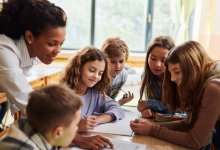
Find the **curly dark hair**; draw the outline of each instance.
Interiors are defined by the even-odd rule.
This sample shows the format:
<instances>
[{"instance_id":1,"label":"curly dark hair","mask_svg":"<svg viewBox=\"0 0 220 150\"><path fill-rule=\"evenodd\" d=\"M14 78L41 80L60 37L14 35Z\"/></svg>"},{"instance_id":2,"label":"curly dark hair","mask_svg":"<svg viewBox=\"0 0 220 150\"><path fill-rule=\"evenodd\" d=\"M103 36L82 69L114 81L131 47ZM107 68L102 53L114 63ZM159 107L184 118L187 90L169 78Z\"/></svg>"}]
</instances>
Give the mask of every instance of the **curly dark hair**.
<instances>
[{"instance_id":1,"label":"curly dark hair","mask_svg":"<svg viewBox=\"0 0 220 150\"><path fill-rule=\"evenodd\" d=\"M52 3L47 0L8 0L8 2L3 3L3 8L1 12L0 13L0 34L4 34L13 39L19 39L27 30L31 31L34 36L37 37L42 33L52 27L65 27L67 18L65 12L60 7L56 6Z\"/></svg>"}]
</instances>

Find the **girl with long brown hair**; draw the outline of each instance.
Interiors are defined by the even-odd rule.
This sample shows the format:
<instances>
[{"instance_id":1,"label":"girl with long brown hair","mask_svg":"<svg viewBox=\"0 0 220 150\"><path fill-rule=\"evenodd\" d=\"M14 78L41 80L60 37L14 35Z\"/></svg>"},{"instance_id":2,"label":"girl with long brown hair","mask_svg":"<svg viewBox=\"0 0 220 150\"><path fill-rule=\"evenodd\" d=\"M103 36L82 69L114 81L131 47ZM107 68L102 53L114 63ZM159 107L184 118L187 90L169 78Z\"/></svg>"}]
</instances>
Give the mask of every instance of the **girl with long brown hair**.
<instances>
[{"instance_id":1,"label":"girl with long brown hair","mask_svg":"<svg viewBox=\"0 0 220 150\"><path fill-rule=\"evenodd\" d=\"M136 120L132 121L130 125L134 132L144 135L150 135L172 143L195 149L210 149L210 145L212 136L212 131L216 123L219 123L220 113L220 79L219 64L212 60L208 55L204 49L198 42L193 41L189 41L185 43L172 49L165 61L166 70L165 73L163 87L163 102L169 104L171 113L179 109L188 113L188 118L184 120L157 125L148 121L140 120Z\"/></svg>"},{"instance_id":2,"label":"girl with long brown hair","mask_svg":"<svg viewBox=\"0 0 220 150\"><path fill-rule=\"evenodd\" d=\"M162 91L162 86L163 78L165 70L164 61L169 52L175 45L175 44L171 37L167 36L159 36L154 39L153 39L148 47L146 57L144 70L141 88L140 91L140 99L137 108L139 109L137 110L141 112L143 118L149 118L153 117L155 112L162 113L167 113L169 112L168 107L163 105L161 101Z\"/></svg>"}]
</instances>

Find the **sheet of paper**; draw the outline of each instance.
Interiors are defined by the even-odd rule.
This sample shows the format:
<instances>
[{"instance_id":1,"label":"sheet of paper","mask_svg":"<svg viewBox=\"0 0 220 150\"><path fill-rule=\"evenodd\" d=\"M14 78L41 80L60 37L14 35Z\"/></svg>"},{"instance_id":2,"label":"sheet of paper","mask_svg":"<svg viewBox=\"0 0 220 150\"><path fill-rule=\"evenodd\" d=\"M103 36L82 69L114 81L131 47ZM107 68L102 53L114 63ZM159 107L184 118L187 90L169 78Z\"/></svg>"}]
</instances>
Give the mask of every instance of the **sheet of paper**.
<instances>
[{"instance_id":1,"label":"sheet of paper","mask_svg":"<svg viewBox=\"0 0 220 150\"><path fill-rule=\"evenodd\" d=\"M113 143L114 147L115 150L147 150L147 145L135 143L130 142L117 139L115 139L109 138L112 143ZM83 150L83 149L76 147L71 147L73 148L69 148L61 149L62 150ZM104 148L106 149L101 149L104 150L110 150L110 148Z\"/></svg>"},{"instance_id":2,"label":"sheet of paper","mask_svg":"<svg viewBox=\"0 0 220 150\"><path fill-rule=\"evenodd\" d=\"M122 121L119 121L108 123L98 125L94 128L90 130L87 131L89 132L104 133L113 134L117 134L122 135L131 136L133 132L132 131L130 127L130 121L126 121L120 120Z\"/></svg>"},{"instance_id":3,"label":"sheet of paper","mask_svg":"<svg viewBox=\"0 0 220 150\"><path fill-rule=\"evenodd\" d=\"M133 120L137 118L139 118L140 114L141 116L140 112L138 112L136 107L134 107L122 106L125 112L125 117L121 120L125 121L129 121Z\"/></svg>"},{"instance_id":4,"label":"sheet of paper","mask_svg":"<svg viewBox=\"0 0 220 150\"><path fill-rule=\"evenodd\" d=\"M131 136L133 132L132 131L130 127L130 121L138 117L140 114L137 110L137 108L131 107L123 107L125 111L125 117L121 120L114 122L102 124L98 125L92 129L90 130L87 131L89 132L104 133L113 134Z\"/></svg>"}]
</instances>

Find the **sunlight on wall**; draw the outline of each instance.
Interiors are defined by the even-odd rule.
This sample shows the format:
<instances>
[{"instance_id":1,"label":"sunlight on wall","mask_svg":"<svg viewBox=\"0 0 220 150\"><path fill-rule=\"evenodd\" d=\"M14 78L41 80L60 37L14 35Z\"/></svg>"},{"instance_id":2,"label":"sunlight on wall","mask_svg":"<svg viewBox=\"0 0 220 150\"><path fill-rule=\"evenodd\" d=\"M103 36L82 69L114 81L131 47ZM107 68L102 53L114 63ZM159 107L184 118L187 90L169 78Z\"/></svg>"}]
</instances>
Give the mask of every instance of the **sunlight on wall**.
<instances>
[{"instance_id":1,"label":"sunlight on wall","mask_svg":"<svg viewBox=\"0 0 220 150\"><path fill-rule=\"evenodd\" d=\"M196 40L202 44L205 48L211 57L216 60L220 59L220 27L219 29L220 23L220 19L219 21L220 15L220 8L219 10L220 5L220 1L218 0L203 0L205 1L196 0L199 1L198 4L201 2L201 6L200 10L202 11L197 11L197 16L200 12L200 20L197 22L194 23L198 23L199 21L199 26L195 27L194 28L195 32L194 36L194 40ZM197 36L196 37L196 32L198 32Z\"/></svg>"}]
</instances>

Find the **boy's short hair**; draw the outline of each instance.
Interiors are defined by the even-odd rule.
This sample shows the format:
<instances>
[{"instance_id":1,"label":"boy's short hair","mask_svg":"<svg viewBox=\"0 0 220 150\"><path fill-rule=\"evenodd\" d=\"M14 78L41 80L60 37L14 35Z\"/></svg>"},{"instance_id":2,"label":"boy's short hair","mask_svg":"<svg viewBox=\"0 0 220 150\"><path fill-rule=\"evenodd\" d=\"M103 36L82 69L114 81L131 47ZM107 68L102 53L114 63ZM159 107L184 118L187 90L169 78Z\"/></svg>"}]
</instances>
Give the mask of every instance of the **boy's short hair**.
<instances>
[{"instance_id":1,"label":"boy's short hair","mask_svg":"<svg viewBox=\"0 0 220 150\"><path fill-rule=\"evenodd\" d=\"M82 101L80 97L67 87L63 85L52 85L34 91L30 93L29 101L27 107L27 118L31 126L35 129L42 134L46 134L47 133L55 126L69 126L70 124L73 120L73 115L80 109L82 105Z\"/></svg>"},{"instance_id":2,"label":"boy's short hair","mask_svg":"<svg viewBox=\"0 0 220 150\"><path fill-rule=\"evenodd\" d=\"M113 38L108 38L104 43L102 47L102 51L106 54L108 58L116 57L120 56L125 53L126 54L125 57L126 55L125 60L127 61L129 53L128 52L128 47L126 43L118 37L111 37Z\"/></svg>"}]
</instances>

